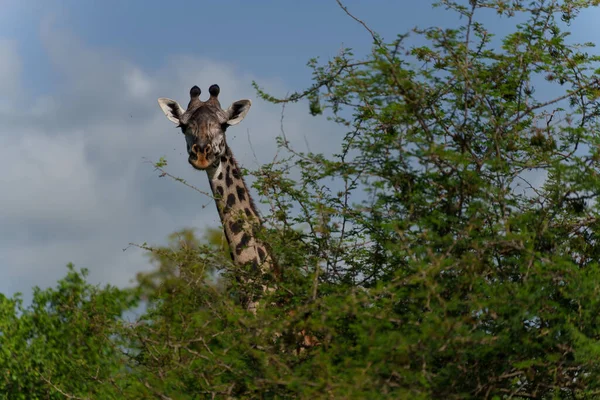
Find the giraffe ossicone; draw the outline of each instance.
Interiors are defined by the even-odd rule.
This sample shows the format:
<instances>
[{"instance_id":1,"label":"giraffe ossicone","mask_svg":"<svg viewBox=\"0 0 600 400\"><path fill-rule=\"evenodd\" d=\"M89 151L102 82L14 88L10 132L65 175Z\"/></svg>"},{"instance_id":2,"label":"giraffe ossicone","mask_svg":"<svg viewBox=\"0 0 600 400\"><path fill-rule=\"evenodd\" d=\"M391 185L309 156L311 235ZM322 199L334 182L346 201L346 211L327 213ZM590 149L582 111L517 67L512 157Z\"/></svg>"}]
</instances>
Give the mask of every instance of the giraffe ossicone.
<instances>
[{"instance_id":1,"label":"giraffe ossicone","mask_svg":"<svg viewBox=\"0 0 600 400\"><path fill-rule=\"evenodd\" d=\"M226 141L226 131L229 126L235 125L242 121L251 107L251 101L247 99L235 101L226 109L222 109L218 97L220 90L218 84L209 87L209 99L205 101L200 100L201 90L197 85L190 89L190 99L187 109L183 109L177 101L166 98L159 98L158 102L166 117L180 128L185 137L188 155L188 161L195 169L206 171L232 257L234 263L241 266L251 265L261 273L278 278L279 272L271 255L264 243L256 237L256 230L261 224L259 215L242 176L239 167ZM256 307L255 303L250 299L249 308Z\"/></svg>"}]
</instances>

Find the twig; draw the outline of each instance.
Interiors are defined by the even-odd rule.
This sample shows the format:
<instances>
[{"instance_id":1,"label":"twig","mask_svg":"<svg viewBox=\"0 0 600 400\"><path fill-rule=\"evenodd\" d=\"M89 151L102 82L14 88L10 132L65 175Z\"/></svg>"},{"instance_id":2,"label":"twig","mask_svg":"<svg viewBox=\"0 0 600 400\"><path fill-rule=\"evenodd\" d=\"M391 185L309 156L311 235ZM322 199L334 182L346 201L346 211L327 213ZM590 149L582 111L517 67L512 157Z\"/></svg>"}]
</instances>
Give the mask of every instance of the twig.
<instances>
[{"instance_id":1,"label":"twig","mask_svg":"<svg viewBox=\"0 0 600 400\"><path fill-rule=\"evenodd\" d=\"M72 395L69 394L65 392L58 387L42 374L40 372L40 375L41 379L51 386L55 390L64 396L69 399L76 399L81 400L85 399L87 400L89 398L83 398Z\"/></svg>"}]
</instances>

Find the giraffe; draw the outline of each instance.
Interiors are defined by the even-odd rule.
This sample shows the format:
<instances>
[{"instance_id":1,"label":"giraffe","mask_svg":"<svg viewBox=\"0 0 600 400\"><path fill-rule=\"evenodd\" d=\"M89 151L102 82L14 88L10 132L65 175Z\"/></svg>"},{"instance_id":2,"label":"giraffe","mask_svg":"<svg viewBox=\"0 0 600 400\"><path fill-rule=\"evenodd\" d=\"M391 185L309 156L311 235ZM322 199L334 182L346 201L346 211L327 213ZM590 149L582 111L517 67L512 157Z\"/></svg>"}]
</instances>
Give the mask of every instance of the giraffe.
<instances>
[{"instance_id":1,"label":"giraffe","mask_svg":"<svg viewBox=\"0 0 600 400\"><path fill-rule=\"evenodd\" d=\"M221 89L214 83L209 89L210 98L206 101L200 101L201 88L193 86L190 91L190 100L186 111L177 102L168 98L159 98L158 102L166 117L180 128L185 137L189 162L194 169L206 171L226 238L234 263L239 266L251 265L253 269L271 280L279 278L279 270L270 252L263 242L255 236L256 229L262 226L260 218L247 186L241 174L240 169L226 141L226 131L229 126L236 125L244 119L251 106L251 101L246 99L233 102L226 110L222 109L218 97ZM247 304L248 309L255 313L258 302L250 298ZM262 287L263 292L273 288ZM245 283L253 283L246 279Z\"/></svg>"},{"instance_id":2,"label":"giraffe","mask_svg":"<svg viewBox=\"0 0 600 400\"><path fill-rule=\"evenodd\" d=\"M281 274L277 264L266 245L255 235L256 229L263 226L247 186L240 172L239 166L226 142L225 132L229 126L235 125L242 121L251 107L251 101L247 99L236 101L226 110L222 110L218 97L221 88L214 83L209 89L209 99L204 102L200 100L201 89L194 85L190 90L190 99L186 111L174 100L167 98L159 98L158 102L166 117L180 128L185 136L189 162L194 169L206 171L226 238L235 264L239 266L250 265L267 279L265 281L280 280ZM301 354L305 348L317 346L320 342L313 336L302 330L296 334L299 340L296 353ZM260 302L251 294L247 300L247 309L255 315ZM262 293L276 289L262 285ZM252 284L252 280L239 277L244 283ZM288 314L294 315L293 311Z\"/></svg>"}]
</instances>

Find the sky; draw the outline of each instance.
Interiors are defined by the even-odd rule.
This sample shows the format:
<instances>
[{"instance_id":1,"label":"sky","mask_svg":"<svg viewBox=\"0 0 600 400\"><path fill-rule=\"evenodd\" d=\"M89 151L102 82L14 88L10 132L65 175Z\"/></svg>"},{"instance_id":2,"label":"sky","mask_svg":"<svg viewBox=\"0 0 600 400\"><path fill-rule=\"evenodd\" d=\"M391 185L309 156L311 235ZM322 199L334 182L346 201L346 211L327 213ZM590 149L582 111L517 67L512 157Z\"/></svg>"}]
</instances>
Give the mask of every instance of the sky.
<instances>
[{"instance_id":1,"label":"sky","mask_svg":"<svg viewBox=\"0 0 600 400\"><path fill-rule=\"evenodd\" d=\"M352 47L358 56L369 53L372 42L370 35L340 9L335 0L186 1L122 0L83 1L77 0L0 0L0 292L8 296L20 291L28 301L33 286L50 287L65 274L68 261L90 270L90 282L123 286L130 284L137 273L151 269L146 254L128 243L164 244L169 233L186 228L195 228L200 235L208 227L219 227L219 218L212 200L166 178L161 178L148 161L166 157L169 172L207 191L209 186L205 173L193 170L187 162L184 138L161 111L155 99L166 96L187 104L190 86L200 85L205 97L210 84L220 84L222 106L246 97L254 102L244 122L228 130L228 142L241 165L251 169L270 161L277 151L275 139L280 132L281 108L258 99L251 85L253 80L278 97L309 86L312 72L305 64L314 56L325 62L345 47ZM456 25L459 19L425 0L347 0L344 5L388 40L417 26L421 27ZM285 107L285 134L297 148L328 152L336 149L345 131L322 118L310 117L306 103ZM574 37L583 42L599 36L598 11L587 11L578 22ZM484 17L501 30L506 22L491 14Z\"/></svg>"}]
</instances>

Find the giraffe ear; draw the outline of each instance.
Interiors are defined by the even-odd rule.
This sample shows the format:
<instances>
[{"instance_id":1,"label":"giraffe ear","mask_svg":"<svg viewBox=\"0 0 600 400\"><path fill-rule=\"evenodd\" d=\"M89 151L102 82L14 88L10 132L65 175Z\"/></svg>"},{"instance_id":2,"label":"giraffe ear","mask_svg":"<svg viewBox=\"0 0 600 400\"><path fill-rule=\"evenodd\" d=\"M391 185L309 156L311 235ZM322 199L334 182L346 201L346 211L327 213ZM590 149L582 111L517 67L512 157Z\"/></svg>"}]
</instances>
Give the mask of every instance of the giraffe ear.
<instances>
[{"instance_id":1,"label":"giraffe ear","mask_svg":"<svg viewBox=\"0 0 600 400\"><path fill-rule=\"evenodd\" d=\"M240 100L233 103L226 111L228 118L227 124L231 126L231 125L235 125L242 121L248 112L251 106L251 101L246 99L244 100Z\"/></svg>"},{"instance_id":2,"label":"giraffe ear","mask_svg":"<svg viewBox=\"0 0 600 400\"><path fill-rule=\"evenodd\" d=\"M185 110L175 101L171 99L167 98L159 98L158 101L159 105L169 120L178 125L180 124L180 119L185 112Z\"/></svg>"}]
</instances>

